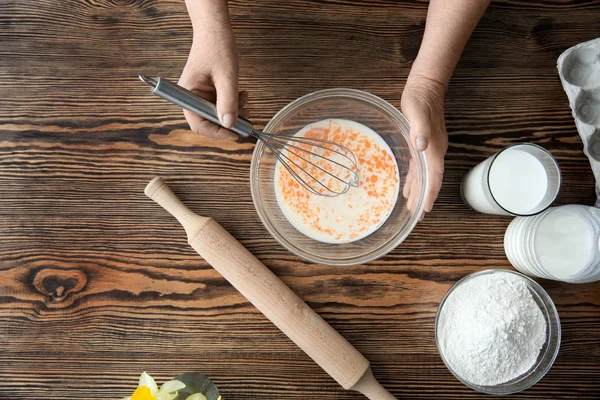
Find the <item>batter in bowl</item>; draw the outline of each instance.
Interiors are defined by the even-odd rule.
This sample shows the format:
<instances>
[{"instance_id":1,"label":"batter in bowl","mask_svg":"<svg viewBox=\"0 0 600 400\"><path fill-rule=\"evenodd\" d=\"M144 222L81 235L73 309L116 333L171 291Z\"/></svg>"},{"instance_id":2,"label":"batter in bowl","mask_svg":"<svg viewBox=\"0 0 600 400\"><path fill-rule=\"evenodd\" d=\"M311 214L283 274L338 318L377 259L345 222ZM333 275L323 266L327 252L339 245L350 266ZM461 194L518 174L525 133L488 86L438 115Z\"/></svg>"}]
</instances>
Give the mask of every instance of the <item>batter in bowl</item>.
<instances>
[{"instance_id":1,"label":"batter in bowl","mask_svg":"<svg viewBox=\"0 0 600 400\"><path fill-rule=\"evenodd\" d=\"M328 119L305 126L295 136L330 140L351 150L357 158L359 181L358 187L352 187L344 194L333 197L321 196L310 192L300 185L279 161L276 166L274 183L277 202L287 220L301 233L315 240L327 243L346 243L360 240L377 230L386 220L395 206L400 187L398 166L390 148L378 134L369 128L354 121L338 119Z\"/></svg>"}]
</instances>

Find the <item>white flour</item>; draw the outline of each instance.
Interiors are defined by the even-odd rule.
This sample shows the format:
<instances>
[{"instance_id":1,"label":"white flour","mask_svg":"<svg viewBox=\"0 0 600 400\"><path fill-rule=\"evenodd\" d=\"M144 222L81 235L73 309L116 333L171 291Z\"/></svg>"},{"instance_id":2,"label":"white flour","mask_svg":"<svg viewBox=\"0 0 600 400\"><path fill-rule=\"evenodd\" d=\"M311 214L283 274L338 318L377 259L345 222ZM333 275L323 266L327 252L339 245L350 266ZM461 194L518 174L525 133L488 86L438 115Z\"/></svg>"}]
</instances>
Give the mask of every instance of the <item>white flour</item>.
<instances>
[{"instance_id":1,"label":"white flour","mask_svg":"<svg viewBox=\"0 0 600 400\"><path fill-rule=\"evenodd\" d=\"M463 379L478 385L494 386L509 381L528 371L536 361L539 353L546 340L546 323L542 313L523 281L511 273L496 272L475 277L464 283L449 295L443 308L444 312L440 317L439 338L443 355L452 370Z\"/></svg>"}]
</instances>

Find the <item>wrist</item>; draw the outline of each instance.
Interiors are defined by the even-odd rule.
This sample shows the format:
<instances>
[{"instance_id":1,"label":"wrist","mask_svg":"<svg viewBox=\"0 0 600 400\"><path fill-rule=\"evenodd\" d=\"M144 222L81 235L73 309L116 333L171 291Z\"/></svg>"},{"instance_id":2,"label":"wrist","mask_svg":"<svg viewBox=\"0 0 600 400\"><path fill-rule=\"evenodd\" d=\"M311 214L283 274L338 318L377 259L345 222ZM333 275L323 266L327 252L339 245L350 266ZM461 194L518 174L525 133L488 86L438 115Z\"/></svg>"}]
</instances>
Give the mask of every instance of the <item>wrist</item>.
<instances>
[{"instance_id":1,"label":"wrist","mask_svg":"<svg viewBox=\"0 0 600 400\"><path fill-rule=\"evenodd\" d=\"M443 87L445 92L454 71L454 66L448 66L444 64L444 60L429 54L424 45L422 45L418 55L411 68L408 79L432 81Z\"/></svg>"},{"instance_id":2,"label":"wrist","mask_svg":"<svg viewBox=\"0 0 600 400\"><path fill-rule=\"evenodd\" d=\"M231 30L229 12L226 0L186 0L186 4L194 32L208 31L216 31Z\"/></svg>"},{"instance_id":3,"label":"wrist","mask_svg":"<svg viewBox=\"0 0 600 400\"><path fill-rule=\"evenodd\" d=\"M421 91L425 91L431 95L433 95L443 101L447 89L448 81L442 81L438 75L428 73L428 71L423 71L413 68L409 75L405 86L405 90L408 88L415 88Z\"/></svg>"}]
</instances>

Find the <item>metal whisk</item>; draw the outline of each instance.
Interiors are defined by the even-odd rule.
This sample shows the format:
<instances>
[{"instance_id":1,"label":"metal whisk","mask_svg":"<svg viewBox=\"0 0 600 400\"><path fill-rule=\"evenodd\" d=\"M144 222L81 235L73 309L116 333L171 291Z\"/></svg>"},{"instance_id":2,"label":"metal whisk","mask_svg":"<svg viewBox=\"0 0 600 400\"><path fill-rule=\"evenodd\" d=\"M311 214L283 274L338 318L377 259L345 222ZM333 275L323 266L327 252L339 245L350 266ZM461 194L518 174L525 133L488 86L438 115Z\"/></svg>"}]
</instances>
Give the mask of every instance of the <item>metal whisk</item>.
<instances>
[{"instance_id":1,"label":"metal whisk","mask_svg":"<svg viewBox=\"0 0 600 400\"><path fill-rule=\"evenodd\" d=\"M351 150L346 147L325 139L304 137L282 134L270 134L254 129L251 122L239 117L236 124L230 130L243 137L252 136L262 141L267 148L272 152L280 163L300 185L313 194L334 197L345 193L352 187L357 187L359 182L358 166L356 157ZM164 78L151 78L143 75L139 75L140 80L152 87L153 93L216 124L221 125L215 105L193 93Z\"/></svg>"}]
</instances>

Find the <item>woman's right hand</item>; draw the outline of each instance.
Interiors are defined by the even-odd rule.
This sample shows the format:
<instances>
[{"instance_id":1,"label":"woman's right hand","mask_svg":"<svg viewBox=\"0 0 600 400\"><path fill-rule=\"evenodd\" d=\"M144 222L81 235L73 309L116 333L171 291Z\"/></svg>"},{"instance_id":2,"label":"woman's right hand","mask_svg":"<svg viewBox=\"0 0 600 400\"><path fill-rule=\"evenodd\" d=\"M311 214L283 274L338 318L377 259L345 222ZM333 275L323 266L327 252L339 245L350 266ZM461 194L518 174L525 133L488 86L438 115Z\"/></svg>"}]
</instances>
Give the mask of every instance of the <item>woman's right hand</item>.
<instances>
[{"instance_id":1,"label":"woman's right hand","mask_svg":"<svg viewBox=\"0 0 600 400\"><path fill-rule=\"evenodd\" d=\"M223 127L204 119L198 115L184 109L185 117L192 131L214 139L227 139L236 140L239 135L222 127L230 128L234 126L238 116L248 118L248 112L244 107L248 99L247 92L238 92L238 61L234 35L229 25L228 26L206 27L199 29L194 29L193 43L185 66L179 80L179 85L216 104L219 119Z\"/></svg>"}]
</instances>

